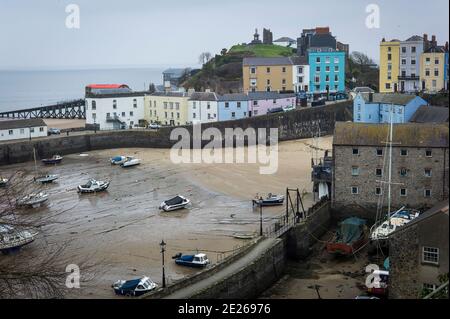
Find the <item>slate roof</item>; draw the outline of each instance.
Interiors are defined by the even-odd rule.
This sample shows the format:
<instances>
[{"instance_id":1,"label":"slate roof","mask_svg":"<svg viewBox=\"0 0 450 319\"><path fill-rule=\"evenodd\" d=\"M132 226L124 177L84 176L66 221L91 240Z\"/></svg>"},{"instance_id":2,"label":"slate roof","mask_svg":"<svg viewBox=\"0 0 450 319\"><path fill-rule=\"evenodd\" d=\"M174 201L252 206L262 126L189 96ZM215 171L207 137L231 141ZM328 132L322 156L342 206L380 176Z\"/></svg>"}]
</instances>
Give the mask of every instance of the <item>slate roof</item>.
<instances>
[{"instance_id":1,"label":"slate roof","mask_svg":"<svg viewBox=\"0 0 450 319\"><path fill-rule=\"evenodd\" d=\"M445 53L445 48L442 46L433 46L429 48L423 53Z\"/></svg>"},{"instance_id":2,"label":"slate roof","mask_svg":"<svg viewBox=\"0 0 450 319\"><path fill-rule=\"evenodd\" d=\"M282 37L278 39L272 42L295 42L295 40L289 37Z\"/></svg>"},{"instance_id":3,"label":"slate roof","mask_svg":"<svg viewBox=\"0 0 450 319\"><path fill-rule=\"evenodd\" d=\"M419 107L410 120L410 122L419 123L442 123L449 122L449 110L447 107L443 107L431 106L424 105Z\"/></svg>"},{"instance_id":4,"label":"slate roof","mask_svg":"<svg viewBox=\"0 0 450 319\"><path fill-rule=\"evenodd\" d=\"M259 66L257 65L266 66L289 65L293 64L292 60L288 57L269 57L271 58L263 57L247 57L243 59L243 65L246 66Z\"/></svg>"},{"instance_id":5,"label":"slate roof","mask_svg":"<svg viewBox=\"0 0 450 319\"><path fill-rule=\"evenodd\" d=\"M0 130L5 130L23 128L32 127L36 127L47 126L43 119L37 118L34 118L30 119L26 119L6 120L0 120Z\"/></svg>"},{"instance_id":6,"label":"slate roof","mask_svg":"<svg viewBox=\"0 0 450 319\"><path fill-rule=\"evenodd\" d=\"M193 94L192 92L190 99L188 100L205 101L217 101L218 99L217 95L213 92L194 92Z\"/></svg>"},{"instance_id":7,"label":"slate roof","mask_svg":"<svg viewBox=\"0 0 450 319\"><path fill-rule=\"evenodd\" d=\"M374 93L375 91L369 87L355 87L352 91L356 93Z\"/></svg>"},{"instance_id":8,"label":"slate roof","mask_svg":"<svg viewBox=\"0 0 450 319\"><path fill-rule=\"evenodd\" d=\"M293 56L295 57L291 57L291 60L294 65L307 65L309 64L307 56Z\"/></svg>"},{"instance_id":9,"label":"slate roof","mask_svg":"<svg viewBox=\"0 0 450 319\"><path fill-rule=\"evenodd\" d=\"M219 101L246 101L249 99L247 95L242 93L234 93L232 94L228 94L220 95L218 98Z\"/></svg>"},{"instance_id":10,"label":"slate roof","mask_svg":"<svg viewBox=\"0 0 450 319\"><path fill-rule=\"evenodd\" d=\"M393 131L393 140L398 143L403 147L418 147L445 148L449 148L449 124L410 123L403 124L395 124ZM389 131L389 124L374 124L346 122L337 122L335 126L333 145L339 146L385 146L385 142Z\"/></svg>"},{"instance_id":11,"label":"slate roof","mask_svg":"<svg viewBox=\"0 0 450 319\"><path fill-rule=\"evenodd\" d=\"M187 97L188 95L188 93L186 92L155 92L149 95L150 96L159 96L176 97Z\"/></svg>"},{"instance_id":12,"label":"slate roof","mask_svg":"<svg viewBox=\"0 0 450 319\"><path fill-rule=\"evenodd\" d=\"M368 103L392 104L399 105L406 105L417 97L418 96L410 94L390 93L374 93L373 96L373 100L374 101L370 102L369 101L370 96L365 94L361 95L365 102Z\"/></svg>"},{"instance_id":13,"label":"slate roof","mask_svg":"<svg viewBox=\"0 0 450 319\"><path fill-rule=\"evenodd\" d=\"M251 100L269 100L295 97L297 96L293 93L281 94L277 92L267 92L264 91L260 92L249 92L248 95L248 99Z\"/></svg>"},{"instance_id":14,"label":"slate roof","mask_svg":"<svg viewBox=\"0 0 450 319\"><path fill-rule=\"evenodd\" d=\"M413 36L409 38L404 42L415 41L422 41L424 40L423 37L417 35L413 35Z\"/></svg>"}]
</instances>

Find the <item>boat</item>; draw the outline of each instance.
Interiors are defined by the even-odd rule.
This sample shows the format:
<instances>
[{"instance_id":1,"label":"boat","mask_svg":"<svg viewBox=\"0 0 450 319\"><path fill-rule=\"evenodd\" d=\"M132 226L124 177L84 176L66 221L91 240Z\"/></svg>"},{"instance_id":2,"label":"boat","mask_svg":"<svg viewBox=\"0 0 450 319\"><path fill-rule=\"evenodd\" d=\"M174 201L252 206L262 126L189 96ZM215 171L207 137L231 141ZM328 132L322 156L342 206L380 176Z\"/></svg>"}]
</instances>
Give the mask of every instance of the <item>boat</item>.
<instances>
[{"instance_id":1,"label":"boat","mask_svg":"<svg viewBox=\"0 0 450 319\"><path fill-rule=\"evenodd\" d=\"M285 197L283 196L285 195L277 195L270 193L269 193L266 198L263 198L261 204L261 197L260 199L257 195L252 201L253 205L262 206L268 206L283 205Z\"/></svg>"},{"instance_id":2,"label":"boat","mask_svg":"<svg viewBox=\"0 0 450 319\"><path fill-rule=\"evenodd\" d=\"M389 218L380 224L379 222L374 224L371 229L370 239L373 241L387 241L389 235L395 231L398 228L403 226L419 216L420 216L420 212L416 210L410 209L406 209L403 206L402 208L391 214Z\"/></svg>"},{"instance_id":3,"label":"boat","mask_svg":"<svg viewBox=\"0 0 450 319\"><path fill-rule=\"evenodd\" d=\"M182 255L181 253L175 256L174 255L175 263L178 265L197 268L202 268L207 266L210 262L207 257L205 253L200 253L193 255Z\"/></svg>"},{"instance_id":4,"label":"boat","mask_svg":"<svg viewBox=\"0 0 450 319\"><path fill-rule=\"evenodd\" d=\"M126 162L129 159L125 156L116 156L110 159L110 163L113 165L120 165Z\"/></svg>"},{"instance_id":5,"label":"boat","mask_svg":"<svg viewBox=\"0 0 450 319\"><path fill-rule=\"evenodd\" d=\"M110 183L111 182L99 181L98 181L94 179L90 179L86 184L77 186L77 189L79 193L91 193L105 191L108 187Z\"/></svg>"},{"instance_id":6,"label":"boat","mask_svg":"<svg viewBox=\"0 0 450 319\"><path fill-rule=\"evenodd\" d=\"M0 187L5 187L7 184L9 180L6 178L0 177Z\"/></svg>"},{"instance_id":7,"label":"boat","mask_svg":"<svg viewBox=\"0 0 450 319\"><path fill-rule=\"evenodd\" d=\"M51 183L57 179L59 178L59 176L55 174L47 174L49 175L45 175L39 176L34 178L34 181L40 183L44 184Z\"/></svg>"},{"instance_id":8,"label":"boat","mask_svg":"<svg viewBox=\"0 0 450 319\"><path fill-rule=\"evenodd\" d=\"M365 220L356 217L352 217L346 219L340 223L339 227L332 241L327 243L326 247L328 252L332 254L348 256L353 254L360 248L365 245L368 241L368 232Z\"/></svg>"},{"instance_id":9,"label":"boat","mask_svg":"<svg viewBox=\"0 0 450 319\"><path fill-rule=\"evenodd\" d=\"M5 225L0 225L0 250L3 254L7 254L11 252L19 250L20 248L33 242L38 232L33 232L29 230L16 231L13 227Z\"/></svg>"},{"instance_id":10,"label":"boat","mask_svg":"<svg viewBox=\"0 0 450 319\"><path fill-rule=\"evenodd\" d=\"M237 239L241 239L248 240L253 239L257 237L257 234L253 233L234 233L232 236Z\"/></svg>"},{"instance_id":11,"label":"boat","mask_svg":"<svg viewBox=\"0 0 450 319\"><path fill-rule=\"evenodd\" d=\"M58 155L54 155L53 157L46 159L42 159L42 162L45 164L57 164L61 163L61 162L63 158L62 156Z\"/></svg>"},{"instance_id":12,"label":"boat","mask_svg":"<svg viewBox=\"0 0 450 319\"><path fill-rule=\"evenodd\" d=\"M127 159L124 163L120 164L122 168L123 167L126 168L126 167L130 167L138 165L141 163L141 160L133 157L127 157Z\"/></svg>"},{"instance_id":13,"label":"boat","mask_svg":"<svg viewBox=\"0 0 450 319\"><path fill-rule=\"evenodd\" d=\"M159 209L161 209L167 212L185 208L190 202L189 199L185 198L184 196L178 195L173 198L162 202L159 207Z\"/></svg>"},{"instance_id":14,"label":"boat","mask_svg":"<svg viewBox=\"0 0 450 319\"><path fill-rule=\"evenodd\" d=\"M39 192L41 193L33 193L25 196L17 201L18 206L24 206L37 207L41 205L43 203L48 200L49 195L43 192Z\"/></svg>"},{"instance_id":15,"label":"boat","mask_svg":"<svg viewBox=\"0 0 450 319\"><path fill-rule=\"evenodd\" d=\"M374 270L372 274L372 278L368 287L366 284L367 292L368 294L378 296L387 296L388 292L389 271L385 270Z\"/></svg>"},{"instance_id":16,"label":"boat","mask_svg":"<svg viewBox=\"0 0 450 319\"><path fill-rule=\"evenodd\" d=\"M144 277L127 281L123 280L119 280L112 285L112 289L113 288L116 295L131 296L140 296L149 292L157 288L159 286L148 277L144 276Z\"/></svg>"}]
</instances>

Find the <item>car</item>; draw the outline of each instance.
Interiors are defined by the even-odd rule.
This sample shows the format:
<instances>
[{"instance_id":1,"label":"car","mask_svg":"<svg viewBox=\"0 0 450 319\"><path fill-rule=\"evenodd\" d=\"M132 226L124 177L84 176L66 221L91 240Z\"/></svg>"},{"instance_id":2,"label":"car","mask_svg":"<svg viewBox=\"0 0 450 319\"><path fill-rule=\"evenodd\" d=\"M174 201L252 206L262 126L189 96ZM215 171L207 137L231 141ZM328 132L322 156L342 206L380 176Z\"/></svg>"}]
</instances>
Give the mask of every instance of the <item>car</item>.
<instances>
[{"instance_id":1,"label":"car","mask_svg":"<svg viewBox=\"0 0 450 319\"><path fill-rule=\"evenodd\" d=\"M271 109L270 109L266 112L269 114L284 112L284 109L281 107L276 107Z\"/></svg>"},{"instance_id":2,"label":"car","mask_svg":"<svg viewBox=\"0 0 450 319\"><path fill-rule=\"evenodd\" d=\"M61 133L60 129L55 128L52 128L48 129L48 135L57 135L61 134Z\"/></svg>"},{"instance_id":3,"label":"car","mask_svg":"<svg viewBox=\"0 0 450 319\"><path fill-rule=\"evenodd\" d=\"M162 127L158 124L156 123L152 123L148 125L148 128L151 129L159 129Z\"/></svg>"}]
</instances>

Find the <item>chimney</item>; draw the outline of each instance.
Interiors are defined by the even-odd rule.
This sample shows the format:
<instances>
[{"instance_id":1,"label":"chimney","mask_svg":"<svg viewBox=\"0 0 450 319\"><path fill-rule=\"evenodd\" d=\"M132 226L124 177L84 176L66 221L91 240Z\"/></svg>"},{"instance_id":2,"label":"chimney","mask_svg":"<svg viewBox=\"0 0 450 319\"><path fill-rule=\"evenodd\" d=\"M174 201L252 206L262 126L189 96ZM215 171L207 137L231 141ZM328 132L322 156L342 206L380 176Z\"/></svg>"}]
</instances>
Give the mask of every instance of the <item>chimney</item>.
<instances>
[{"instance_id":1,"label":"chimney","mask_svg":"<svg viewBox=\"0 0 450 319\"><path fill-rule=\"evenodd\" d=\"M431 45L434 47L438 46L437 45L436 36L434 35L432 35Z\"/></svg>"},{"instance_id":2,"label":"chimney","mask_svg":"<svg viewBox=\"0 0 450 319\"><path fill-rule=\"evenodd\" d=\"M426 34L423 35L424 47L424 51L425 51L429 48L429 44L428 35Z\"/></svg>"},{"instance_id":3,"label":"chimney","mask_svg":"<svg viewBox=\"0 0 450 319\"><path fill-rule=\"evenodd\" d=\"M369 95L369 102L372 103L373 101L373 92L370 92Z\"/></svg>"},{"instance_id":4,"label":"chimney","mask_svg":"<svg viewBox=\"0 0 450 319\"><path fill-rule=\"evenodd\" d=\"M448 40L445 44L445 48L444 46L445 52L449 53L448 52L449 50L449 43Z\"/></svg>"},{"instance_id":5,"label":"chimney","mask_svg":"<svg viewBox=\"0 0 450 319\"><path fill-rule=\"evenodd\" d=\"M210 88L206 88L208 89L205 89L205 93L211 93L211 92Z\"/></svg>"}]
</instances>

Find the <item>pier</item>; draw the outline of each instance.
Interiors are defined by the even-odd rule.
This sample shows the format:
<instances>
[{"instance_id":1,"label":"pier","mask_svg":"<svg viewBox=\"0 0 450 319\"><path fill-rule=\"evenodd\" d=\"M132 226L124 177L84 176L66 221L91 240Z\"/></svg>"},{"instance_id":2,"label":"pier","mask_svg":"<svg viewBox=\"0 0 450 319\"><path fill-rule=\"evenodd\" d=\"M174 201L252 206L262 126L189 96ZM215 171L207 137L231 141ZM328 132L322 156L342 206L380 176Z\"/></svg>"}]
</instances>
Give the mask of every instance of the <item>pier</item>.
<instances>
[{"instance_id":1,"label":"pier","mask_svg":"<svg viewBox=\"0 0 450 319\"><path fill-rule=\"evenodd\" d=\"M34 118L51 119L49 118L58 119L86 119L85 104L84 99L79 99L77 100L63 102L52 105L25 109L12 111L1 112L0 115L1 118L8 118L25 119Z\"/></svg>"}]
</instances>

